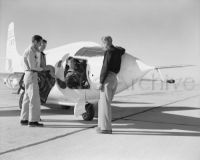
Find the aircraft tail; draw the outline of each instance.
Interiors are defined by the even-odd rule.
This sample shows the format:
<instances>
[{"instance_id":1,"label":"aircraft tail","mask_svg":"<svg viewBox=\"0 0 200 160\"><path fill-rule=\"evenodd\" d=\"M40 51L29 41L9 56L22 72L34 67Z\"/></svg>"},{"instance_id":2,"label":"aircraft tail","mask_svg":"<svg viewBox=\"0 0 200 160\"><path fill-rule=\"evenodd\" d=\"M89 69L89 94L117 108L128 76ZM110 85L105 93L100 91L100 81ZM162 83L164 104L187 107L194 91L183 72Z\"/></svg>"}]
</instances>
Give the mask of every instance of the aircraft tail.
<instances>
[{"instance_id":1,"label":"aircraft tail","mask_svg":"<svg viewBox=\"0 0 200 160\"><path fill-rule=\"evenodd\" d=\"M8 27L7 43L6 52L6 58L5 71L8 72L20 72L24 71L22 69L22 56L19 55L17 51L16 44L15 36L14 31L14 24L15 23L11 22Z\"/></svg>"}]
</instances>

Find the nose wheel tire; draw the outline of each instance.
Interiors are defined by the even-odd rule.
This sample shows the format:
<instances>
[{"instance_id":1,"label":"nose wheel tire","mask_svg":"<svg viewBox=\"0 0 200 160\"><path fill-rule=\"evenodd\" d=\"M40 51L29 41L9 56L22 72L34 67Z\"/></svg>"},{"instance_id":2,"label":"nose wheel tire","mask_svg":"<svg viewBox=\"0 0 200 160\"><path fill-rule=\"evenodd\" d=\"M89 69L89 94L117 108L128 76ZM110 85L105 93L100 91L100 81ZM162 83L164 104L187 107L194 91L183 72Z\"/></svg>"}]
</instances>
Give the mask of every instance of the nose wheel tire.
<instances>
[{"instance_id":1,"label":"nose wheel tire","mask_svg":"<svg viewBox=\"0 0 200 160\"><path fill-rule=\"evenodd\" d=\"M88 121L94 120L93 119L95 114L94 105L89 103L85 105L86 112L82 114L82 116L83 120Z\"/></svg>"}]
</instances>

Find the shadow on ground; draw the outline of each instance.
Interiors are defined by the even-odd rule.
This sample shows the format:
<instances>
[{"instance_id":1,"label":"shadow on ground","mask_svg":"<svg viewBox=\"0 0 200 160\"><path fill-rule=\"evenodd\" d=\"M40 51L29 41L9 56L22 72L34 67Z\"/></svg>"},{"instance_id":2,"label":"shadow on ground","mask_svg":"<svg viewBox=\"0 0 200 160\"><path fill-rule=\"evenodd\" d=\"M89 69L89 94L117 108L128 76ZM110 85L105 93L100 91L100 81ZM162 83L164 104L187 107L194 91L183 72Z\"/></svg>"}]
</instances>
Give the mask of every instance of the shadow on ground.
<instances>
[{"instance_id":1,"label":"shadow on ground","mask_svg":"<svg viewBox=\"0 0 200 160\"><path fill-rule=\"evenodd\" d=\"M154 108L154 106L150 107L113 107L113 134L136 135L155 135L170 136L200 136L200 118L188 116L173 114L168 113L171 111L188 111L195 110L195 112L200 112L199 108L183 106L179 106L161 107ZM40 110L43 115L51 116L42 120L44 121L45 127L50 128L94 128L97 124L97 119L95 119L92 121L75 120L59 119L54 119L50 117L56 115L73 115L73 107L67 109L55 108L49 108ZM15 108L14 110L0 110L0 117L4 117L19 116L21 111ZM97 112L97 108L95 108L96 113L94 118L97 118Z\"/></svg>"}]
</instances>

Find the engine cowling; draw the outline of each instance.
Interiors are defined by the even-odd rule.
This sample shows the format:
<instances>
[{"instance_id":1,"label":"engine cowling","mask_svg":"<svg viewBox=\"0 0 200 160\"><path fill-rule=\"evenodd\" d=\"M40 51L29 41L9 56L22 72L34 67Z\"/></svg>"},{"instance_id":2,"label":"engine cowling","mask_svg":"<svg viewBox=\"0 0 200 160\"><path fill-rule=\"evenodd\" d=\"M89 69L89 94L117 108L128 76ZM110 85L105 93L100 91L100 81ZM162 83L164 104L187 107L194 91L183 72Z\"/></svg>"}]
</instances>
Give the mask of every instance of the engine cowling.
<instances>
[{"instance_id":1,"label":"engine cowling","mask_svg":"<svg viewBox=\"0 0 200 160\"><path fill-rule=\"evenodd\" d=\"M9 75L8 76L8 77L4 79L4 84L8 87L15 90L18 89L19 89L19 82L23 74L24 73L13 73Z\"/></svg>"}]
</instances>

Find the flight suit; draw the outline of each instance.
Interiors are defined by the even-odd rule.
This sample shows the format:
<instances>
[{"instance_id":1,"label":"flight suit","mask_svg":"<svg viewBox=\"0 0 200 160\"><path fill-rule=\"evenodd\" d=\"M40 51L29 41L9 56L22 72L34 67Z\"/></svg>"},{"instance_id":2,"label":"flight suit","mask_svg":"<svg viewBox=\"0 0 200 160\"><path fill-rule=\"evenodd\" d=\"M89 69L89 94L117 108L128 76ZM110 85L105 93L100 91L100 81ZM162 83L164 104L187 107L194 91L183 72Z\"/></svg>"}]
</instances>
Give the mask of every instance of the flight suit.
<instances>
[{"instance_id":1,"label":"flight suit","mask_svg":"<svg viewBox=\"0 0 200 160\"><path fill-rule=\"evenodd\" d=\"M25 74L24 79L25 89L24 98L23 98L21 114L20 119L23 120L27 120L30 122L38 122L40 119L40 99L38 81L38 75L37 71L41 71L40 65L37 60L37 52L38 52L34 47L30 47L25 51L24 56L24 66Z\"/></svg>"}]
</instances>

